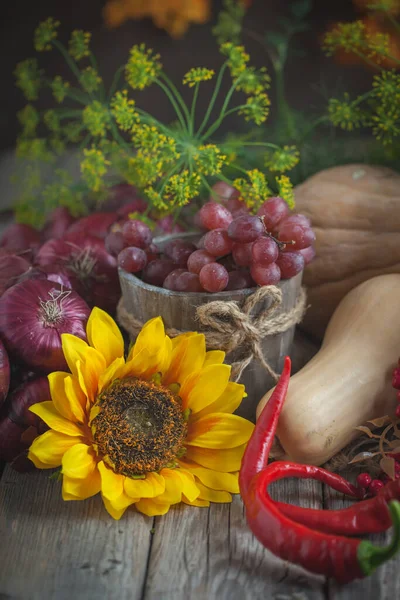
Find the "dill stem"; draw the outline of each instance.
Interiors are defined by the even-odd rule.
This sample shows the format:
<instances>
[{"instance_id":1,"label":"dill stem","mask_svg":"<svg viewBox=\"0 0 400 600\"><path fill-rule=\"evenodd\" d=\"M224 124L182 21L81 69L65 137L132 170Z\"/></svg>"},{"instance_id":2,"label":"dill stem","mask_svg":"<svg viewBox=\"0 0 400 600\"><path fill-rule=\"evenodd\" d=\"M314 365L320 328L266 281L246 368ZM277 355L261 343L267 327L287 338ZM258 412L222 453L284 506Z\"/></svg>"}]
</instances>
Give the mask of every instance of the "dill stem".
<instances>
[{"instance_id":1,"label":"dill stem","mask_svg":"<svg viewBox=\"0 0 400 600\"><path fill-rule=\"evenodd\" d=\"M190 116L189 111L185 102L182 96L174 84L167 76L165 73L162 73L161 76L165 82L169 87L172 93L173 94L180 105L183 112L187 120L187 125L189 129L190 126Z\"/></svg>"},{"instance_id":2,"label":"dill stem","mask_svg":"<svg viewBox=\"0 0 400 600\"><path fill-rule=\"evenodd\" d=\"M176 113L180 123L184 131L188 130L187 129L186 124L181 111L173 95L170 90L160 79L156 79L155 81L164 92L168 98Z\"/></svg>"},{"instance_id":3,"label":"dill stem","mask_svg":"<svg viewBox=\"0 0 400 600\"><path fill-rule=\"evenodd\" d=\"M221 85L224 73L228 65L227 60L222 66L217 77L216 84L215 83L214 91L203 120L198 130L197 135L199 136L207 124L212 111L216 101Z\"/></svg>"},{"instance_id":4,"label":"dill stem","mask_svg":"<svg viewBox=\"0 0 400 600\"><path fill-rule=\"evenodd\" d=\"M195 114L196 106L199 90L199 82L197 82L195 86L192 103L191 108L189 131L190 135L194 135L195 118Z\"/></svg>"}]
</instances>

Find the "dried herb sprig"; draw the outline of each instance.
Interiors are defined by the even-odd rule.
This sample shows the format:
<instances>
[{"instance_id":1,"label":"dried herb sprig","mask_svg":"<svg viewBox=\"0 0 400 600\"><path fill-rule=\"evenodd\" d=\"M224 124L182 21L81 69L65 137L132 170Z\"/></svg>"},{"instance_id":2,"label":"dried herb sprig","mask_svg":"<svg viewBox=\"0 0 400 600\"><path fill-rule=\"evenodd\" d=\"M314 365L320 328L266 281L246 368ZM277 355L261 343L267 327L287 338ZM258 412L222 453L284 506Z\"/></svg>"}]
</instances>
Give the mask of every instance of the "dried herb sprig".
<instances>
[{"instance_id":1,"label":"dried herb sprig","mask_svg":"<svg viewBox=\"0 0 400 600\"><path fill-rule=\"evenodd\" d=\"M279 176L298 163L298 153L294 147L256 141L254 135L242 144L264 149L266 172L256 169L246 170L231 151L230 144L218 143L214 138L224 120L231 115L237 114L258 126L265 122L269 113L270 101L267 93L269 77L265 69L257 69L250 65L250 58L243 47L226 41L220 48L225 60L217 76L212 69L201 67L192 68L183 76L183 84L194 90L191 105L187 106L180 92L164 71L158 54L143 44L133 46L126 63L116 73L110 90L106 91L90 47L90 33L81 31L73 31L67 49L57 38L58 22L50 18L37 27L34 37L36 50L42 52L56 48L66 60L75 81L65 81L60 76L49 79L39 67L35 58L18 64L15 72L17 83L30 103L18 115L23 130L17 144L17 155L30 162L28 175L18 207L18 219L37 224L53 206L63 204L77 213L85 209L84 199L91 195L102 199L109 184L123 180L138 187L147 198L150 208L161 212L178 213L182 207L198 197L203 192L210 193L213 177L238 186L249 205L254 208L273 193L271 187L279 190L289 204L293 204L292 187L288 178ZM57 180L43 186L40 179L40 165L44 162L54 163L71 143L79 146L81 179L74 184L65 171L59 171ZM174 109L177 121L171 125L162 123L138 105L131 91L140 91L152 85L157 85ZM57 103L64 106L39 113L32 103L36 100L42 87L50 88ZM201 85L215 78L215 88L204 116L198 114L197 101ZM228 72L232 78L231 86L216 117L212 118L223 80ZM240 103L233 104L233 97L238 91L241 96ZM241 177L235 180L230 174L235 172Z\"/></svg>"}]
</instances>

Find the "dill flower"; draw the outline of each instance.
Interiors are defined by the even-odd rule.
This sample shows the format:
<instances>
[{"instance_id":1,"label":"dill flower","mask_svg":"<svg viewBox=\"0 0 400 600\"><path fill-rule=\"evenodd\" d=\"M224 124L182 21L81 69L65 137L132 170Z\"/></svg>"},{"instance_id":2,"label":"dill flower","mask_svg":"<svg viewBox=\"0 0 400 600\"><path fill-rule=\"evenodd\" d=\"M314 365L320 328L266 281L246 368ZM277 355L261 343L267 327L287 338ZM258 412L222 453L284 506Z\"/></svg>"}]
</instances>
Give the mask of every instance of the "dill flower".
<instances>
[{"instance_id":1,"label":"dill flower","mask_svg":"<svg viewBox=\"0 0 400 600\"><path fill-rule=\"evenodd\" d=\"M221 151L219 147L214 144L207 144L199 147L196 154L194 156L194 161L200 173L204 175L211 176L219 174L226 163L227 157Z\"/></svg>"},{"instance_id":2,"label":"dill flower","mask_svg":"<svg viewBox=\"0 0 400 600\"><path fill-rule=\"evenodd\" d=\"M80 82L84 90L91 93L97 90L102 82L102 78L99 75L96 69L90 66L81 71Z\"/></svg>"},{"instance_id":3,"label":"dill flower","mask_svg":"<svg viewBox=\"0 0 400 600\"><path fill-rule=\"evenodd\" d=\"M243 2L232 0L225 0L224 5L224 9L219 12L216 26L212 30L213 34L216 38L219 44L221 45L226 42L231 42L237 45L240 41L242 30L242 23L245 13L245 7Z\"/></svg>"},{"instance_id":4,"label":"dill flower","mask_svg":"<svg viewBox=\"0 0 400 600\"><path fill-rule=\"evenodd\" d=\"M66 96L68 92L68 88L70 87L70 83L62 79L61 76L56 76L51 83L51 88L55 99L58 103L62 103Z\"/></svg>"},{"instance_id":5,"label":"dill flower","mask_svg":"<svg viewBox=\"0 0 400 600\"><path fill-rule=\"evenodd\" d=\"M181 173L173 175L169 178L168 182L165 187L165 195L171 197L170 205L180 207L189 203L189 201L199 195L201 183L200 175L195 173L191 173L186 169L181 172Z\"/></svg>"},{"instance_id":6,"label":"dill flower","mask_svg":"<svg viewBox=\"0 0 400 600\"><path fill-rule=\"evenodd\" d=\"M236 45L231 42L225 42L220 48L222 54L228 57L227 61L231 74L233 78L237 78L246 70L250 57L245 51L244 47Z\"/></svg>"},{"instance_id":7,"label":"dill flower","mask_svg":"<svg viewBox=\"0 0 400 600\"><path fill-rule=\"evenodd\" d=\"M269 86L271 80L269 76L265 67L258 70L253 67L248 67L240 74L240 82L236 88L238 91L242 91L247 94L257 95L260 94L270 87Z\"/></svg>"},{"instance_id":8,"label":"dill flower","mask_svg":"<svg viewBox=\"0 0 400 600\"><path fill-rule=\"evenodd\" d=\"M382 102L390 104L400 101L400 74L394 70L388 71L383 70L382 72L374 76L372 84L375 96L381 99Z\"/></svg>"},{"instance_id":9,"label":"dill flower","mask_svg":"<svg viewBox=\"0 0 400 600\"><path fill-rule=\"evenodd\" d=\"M355 102L350 100L349 95L345 92L343 101L333 98L329 100L328 111L329 118L334 126L339 127L344 130L350 131L363 125L366 117L360 107L355 104Z\"/></svg>"},{"instance_id":10,"label":"dill flower","mask_svg":"<svg viewBox=\"0 0 400 600\"><path fill-rule=\"evenodd\" d=\"M51 50L52 46L51 43L57 36L57 30L61 22L55 20L50 17L38 25L34 33L34 47L38 52Z\"/></svg>"},{"instance_id":11,"label":"dill flower","mask_svg":"<svg viewBox=\"0 0 400 600\"><path fill-rule=\"evenodd\" d=\"M269 168L273 172L284 172L293 169L299 162L300 158L300 154L295 146L290 146L286 145L282 148L280 148L272 152L266 153L265 159L265 166Z\"/></svg>"},{"instance_id":12,"label":"dill flower","mask_svg":"<svg viewBox=\"0 0 400 600\"><path fill-rule=\"evenodd\" d=\"M100 191L103 185L103 180L104 176L107 172L107 168L110 163L106 158L102 151L92 146L92 148L83 150L84 158L80 164L82 176L90 189L95 192Z\"/></svg>"},{"instance_id":13,"label":"dill flower","mask_svg":"<svg viewBox=\"0 0 400 600\"><path fill-rule=\"evenodd\" d=\"M74 143L80 141L81 137L81 133L84 127L81 121L71 121L63 126L63 132L67 140Z\"/></svg>"},{"instance_id":14,"label":"dill flower","mask_svg":"<svg viewBox=\"0 0 400 600\"><path fill-rule=\"evenodd\" d=\"M147 198L154 208L162 212L167 211L170 206L157 190L152 186L148 186L144 191Z\"/></svg>"},{"instance_id":15,"label":"dill flower","mask_svg":"<svg viewBox=\"0 0 400 600\"><path fill-rule=\"evenodd\" d=\"M45 138L34 138L30 139L24 138L18 138L16 146L16 153L17 157L21 158L25 158L30 160L35 161L51 162L54 158L52 153L49 151L47 141Z\"/></svg>"},{"instance_id":16,"label":"dill flower","mask_svg":"<svg viewBox=\"0 0 400 600\"><path fill-rule=\"evenodd\" d=\"M131 174L129 178L130 183L134 183L140 187L144 187L155 182L160 176L162 174L163 164L158 155L152 155L139 149L134 157L130 158L127 165Z\"/></svg>"},{"instance_id":17,"label":"dill flower","mask_svg":"<svg viewBox=\"0 0 400 600\"><path fill-rule=\"evenodd\" d=\"M201 67L196 67L198 68L193 68L188 71L184 76L183 80L183 84L188 85L190 88L201 82L211 80L215 74L216 71Z\"/></svg>"},{"instance_id":18,"label":"dill flower","mask_svg":"<svg viewBox=\"0 0 400 600\"><path fill-rule=\"evenodd\" d=\"M171 162L180 157L180 155L177 151L177 146L174 138L163 133L154 125L148 125L140 123L136 123L131 129L132 140L137 148L144 153L148 153L150 157L154 157L158 161L162 160L162 162L166 164Z\"/></svg>"},{"instance_id":19,"label":"dill flower","mask_svg":"<svg viewBox=\"0 0 400 600\"><path fill-rule=\"evenodd\" d=\"M55 110L49 110L44 113L43 117L43 121L50 131L57 133L60 131L61 127L59 116Z\"/></svg>"},{"instance_id":20,"label":"dill flower","mask_svg":"<svg viewBox=\"0 0 400 600\"><path fill-rule=\"evenodd\" d=\"M158 54L154 54L152 49L146 48L146 44L142 44L133 46L130 51L130 56L125 68L125 75L127 83L134 89L142 90L152 84L159 74L161 72L162 66L159 60L160 56Z\"/></svg>"},{"instance_id":21,"label":"dill flower","mask_svg":"<svg viewBox=\"0 0 400 600\"><path fill-rule=\"evenodd\" d=\"M269 114L270 100L267 94L263 93L257 94L259 95L248 97L246 103L239 112L239 114L244 115L246 121L254 121L258 125L259 125L266 121Z\"/></svg>"},{"instance_id":22,"label":"dill flower","mask_svg":"<svg viewBox=\"0 0 400 600\"><path fill-rule=\"evenodd\" d=\"M43 71L38 67L38 63L36 59L27 59L17 64L14 74L16 79L16 84L22 91L26 99L29 101L37 100L39 90L41 86L41 82Z\"/></svg>"},{"instance_id":23,"label":"dill flower","mask_svg":"<svg viewBox=\"0 0 400 600\"><path fill-rule=\"evenodd\" d=\"M66 144L64 140L60 139L62 138L57 135L55 135L49 138L49 145L53 152L59 156L60 156L64 153L66 148Z\"/></svg>"},{"instance_id":24,"label":"dill flower","mask_svg":"<svg viewBox=\"0 0 400 600\"><path fill-rule=\"evenodd\" d=\"M373 133L377 139L381 141L383 145L388 145L393 143L394 139L400 135L400 114L399 107L388 108L387 106L379 106L376 111L376 114L372 115L371 119L373 128Z\"/></svg>"},{"instance_id":25,"label":"dill flower","mask_svg":"<svg viewBox=\"0 0 400 600\"><path fill-rule=\"evenodd\" d=\"M128 98L127 89L115 93L111 100L110 105L111 112L117 124L122 131L127 131L131 130L138 118L138 114L135 110L135 104L134 100Z\"/></svg>"},{"instance_id":26,"label":"dill flower","mask_svg":"<svg viewBox=\"0 0 400 600\"><path fill-rule=\"evenodd\" d=\"M90 54L89 48L89 44L91 39L91 33L80 30L74 30L71 35L69 42L68 49L70 56L77 61L79 61Z\"/></svg>"},{"instance_id":27,"label":"dill flower","mask_svg":"<svg viewBox=\"0 0 400 600\"><path fill-rule=\"evenodd\" d=\"M366 40L368 47L368 57L374 59L378 63L382 61L390 52L390 38L389 34L381 32L375 32L371 33L366 33Z\"/></svg>"},{"instance_id":28,"label":"dill flower","mask_svg":"<svg viewBox=\"0 0 400 600\"><path fill-rule=\"evenodd\" d=\"M27 104L22 110L18 111L17 116L18 120L23 128L22 136L33 136L40 121L39 113L31 104Z\"/></svg>"},{"instance_id":29,"label":"dill flower","mask_svg":"<svg viewBox=\"0 0 400 600\"><path fill-rule=\"evenodd\" d=\"M107 109L99 101L95 101L86 106L82 113L82 121L90 134L95 137L103 137L106 135L109 124L109 115Z\"/></svg>"},{"instance_id":30,"label":"dill flower","mask_svg":"<svg viewBox=\"0 0 400 600\"><path fill-rule=\"evenodd\" d=\"M295 202L294 195L293 186L289 178L285 175L280 175L282 176L276 178L276 182L278 186L278 195L284 199L288 205L291 210L293 210L295 206Z\"/></svg>"},{"instance_id":31,"label":"dill flower","mask_svg":"<svg viewBox=\"0 0 400 600\"><path fill-rule=\"evenodd\" d=\"M342 49L347 52L359 51L360 48L364 48L366 44L365 39L365 24L359 20L358 21L347 23L339 23L330 31L325 34L323 43L323 47L327 55L330 56L334 54L337 50Z\"/></svg>"},{"instance_id":32,"label":"dill flower","mask_svg":"<svg viewBox=\"0 0 400 600\"><path fill-rule=\"evenodd\" d=\"M247 175L248 179L240 178L236 179L233 183L233 185L240 193L240 197L250 209L256 209L269 197L273 195L269 187L264 174L257 169L247 171Z\"/></svg>"}]
</instances>

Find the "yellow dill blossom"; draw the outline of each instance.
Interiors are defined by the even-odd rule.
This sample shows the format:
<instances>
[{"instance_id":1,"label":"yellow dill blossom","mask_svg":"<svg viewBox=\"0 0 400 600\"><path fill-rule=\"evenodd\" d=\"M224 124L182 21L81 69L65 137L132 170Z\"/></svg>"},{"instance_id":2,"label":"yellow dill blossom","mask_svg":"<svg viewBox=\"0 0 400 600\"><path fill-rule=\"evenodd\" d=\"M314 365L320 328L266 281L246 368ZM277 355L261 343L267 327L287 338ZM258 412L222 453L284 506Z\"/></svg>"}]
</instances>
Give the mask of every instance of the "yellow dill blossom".
<instances>
[{"instance_id":1,"label":"yellow dill blossom","mask_svg":"<svg viewBox=\"0 0 400 600\"><path fill-rule=\"evenodd\" d=\"M60 120L55 110L49 110L44 113L43 117L43 121L50 131L57 133L61 130L61 127Z\"/></svg>"},{"instance_id":2,"label":"yellow dill blossom","mask_svg":"<svg viewBox=\"0 0 400 600\"><path fill-rule=\"evenodd\" d=\"M16 84L22 91L25 97L29 101L37 100L39 90L41 86L43 71L39 69L37 59L27 59L17 64L14 74L16 79Z\"/></svg>"},{"instance_id":3,"label":"yellow dill blossom","mask_svg":"<svg viewBox=\"0 0 400 600\"><path fill-rule=\"evenodd\" d=\"M62 103L66 96L68 92L68 88L70 87L70 83L62 79L61 76L56 76L51 83L51 88L55 99L58 103Z\"/></svg>"},{"instance_id":4,"label":"yellow dill blossom","mask_svg":"<svg viewBox=\"0 0 400 600\"><path fill-rule=\"evenodd\" d=\"M299 162L300 158L300 154L295 146L290 146L286 145L282 148L279 148L272 152L266 153L265 158L265 166L269 168L273 172L284 172L293 169Z\"/></svg>"},{"instance_id":5,"label":"yellow dill blossom","mask_svg":"<svg viewBox=\"0 0 400 600\"><path fill-rule=\"evenodd\" d=\"M393 143L394 139L400 135L400 107L396 106L390 108L386 106L379 106L376 111L376 114L371 116L372 125L373 129L373 133L377 139L381 141L383 145L388 145Z\"/></svg>"},{"instance_id":6,"label":"yellow dill blossom","mask_svg":"<svg viewBox=\"0 0 400 600\"><path fill-rule=\"evenodd\" d=\"M323 48L328 56L334 54L337 50L342 49L347 53L357 51L366 47L365 30L365 24L359 20L358 21L347 23L339 23L330 31L325 34L323 44Z\"/></svg>"},{"instance_id":7,"label":"yellow dill blossom","mask_svg":"<svg viewBox=\"0 0 400 600\"><path fill-rule=\"evenodd\" d=\"M282 176L276 178L276 182L278 186L278 195L283 198L288 205L291 210L294 209L295 205L293 186L289 178L285 175L280 175Z\"/></svg>"},{"instance_id":8,"label":"yellow dill blossom","mask_svg":"<svg viewBox=\"0 0 400 600\"><path fill-rule=\"evenodd\" d=\"M83 150L84 158L80 164L82 177L92 191L96 192L100 191L104 183L103 181L104 177L107 172L107 168L110 163L106 158L102 151L94 147Z\"/></svg>"},{"instance_id":9,"label":"yellow dill blossom","mask_svg":"<svg viewBox=\"0 0 400 600\"><path fill-rule=\"evenodd\" d=\"M38 125L40 121L39 113L31 104L27 104L22 110L18 111L17 116L18 120L22 126L23 130L22 135L25 136L34 136Z\"/></svg>"},{"instance_id":10,"label":"yellow dill blossom","mask_svg":"<svg viewBox=\"0 0 400 600\"><path fill-rule=\"evenodd\" d=\"M365 116L361 108L352 101L347 93L345 93L343 101L333 98L329 100L328 111L329 118L334 126L337 126L344 130L350 131L363 125L365 120Z\"/></svg>"},{"instance_id":11,"label":"yellow dill blossom","mask_svg":"<svg viewBox=\"0 0 400 600\"><path fill-rule=\"evenodd\" d=\"M55 20L50 17L44 21L39 24L34 33L34 46L37 52L52 50L52 46L51 42L57 37L57 30L61 22Z\"/></svg>"},{"instance_id":12,"label":"yellow dill blossom","mask_svg":"<svg viewBox=\"0 0 400 600\"><path fill-rule=\"evenodd\" d=\"M107 109L99 101L95 101L85 107L82 113L82 121L90 134L95 137L103 137L106 135L109 124L109 115Z\"/></svg>"},{"instance_id":13,"label":"yellow dill blossom","mask_svg":"<svg viewBox=\"0 0 400 600\"><path fill-rule=\"evenodd\" d=\"M146 44L140 44L132 47L130 51L130 56L125 67L125 77L128 84L134 89L142 90L152 84L161 72L162 66L159 59L161 57L157 54L154 54L152 49L146 48Z\"/></svg>"},{"instance_id":14,"label":"yellow dill blossom","mask_svg":"<svg viewBox=\"0 0 400 600\"><path fill-rule=\"evenodd\" d=\"M138 114L135 110L135 104L134 100L128 98L127 89L115 93L111 100L110 105L111 112L117 124L122 131L127 131L131 130L138 118Z\"/></svg>"},{"instance_id":15,"label":"yellow dill blossom","mask_svg":"<svg viewBox=\"0 0 400 600\"><path fill-rule=\"evenodd\" d=\"M102 78L99 75L96 69L90 66L81 71L80 82L84 90L88 92L88 93L92 93L96 91L99 87L102 82Z\"/></svg>"},{"instance_id":16,"label":"yellow dill blossom","mask_svg":"<svg viewBox=\"0 0 400 600\"><path fill-rule=\"evenodd\" d=\"M132 128L131 132L133 144L144 153L147 153L157 161L161 160L166 164L172 162L181 156L177 151L177 147L175 139L171 136L168 136L159 130L156 126L137 123Z\"/></svg>"},{"instance_id":17,"label":"yellow dill blossom","mask_svg":"<svg viewBox=\"0 0 400 600\"><path fill-rule=\"evenodd\" d=\"M170 206L157 190L153 186L148 186L144 191L147 198L151 204L156 210L163 211L167 211Z\"/></svg>"},{"instance_id":18,"label":"yellow dill blossom","mask_svg":"<svg viewBox=\"0 0 400 600\"><path fill-rule=\"evenodd\" d=\"M248 97L246 103L238 113L244 116L246 121L254 121L256 125L260 125L265 122L269 114L270 100L267 94L263 93L257 94L259 95Z\"/></svg>"},{"instance_id":19,"label":"yellow dill blossom","mask_svg":"<svg viewBox=\"0 0 400 600\"><path fill-rule=\"evenodd\" d=\"M258 70L253 67L248 67L240 74L240 82L237 86L237 91L242 91L247 94L257 95L265 91L269 86L271 80L264 67Z\"/></svg>"},{"instance_id":20,"label":"yellow dill blossom","mask_svg":"<svg viewBox=\"0 0 400 600\"><path fill-rule=\"evenodd\" d=\"M71 35L69 42L68 50L71 57L78 61L79 61L90 54L89 47L90 42L91 38L91 33L80 30L74 30Z\"/></svg>"},{"instance_id":21,"label":"yellow dill blossom","mask_svg":"<svg viewBox=\"0 0 400 600\"><path fill-rule=\"evenodd\" d=\"M167 185L165 187L165 195L170 197L170 205L177 207L185 206L187 204L194 198L198 196L200 191L201 181L200 175L195 173L191 173L186 169L181 172L181 173L173 175L169 178Z\"/></svg>"},{"instance_id":22,"label":"yellow dill blossom","mask_svg":"<svg viewBox=\"0 0 400 600\"><path fill-rule=\"evenodd\" d=\"M20 158L25 158L33 161L38 160L36 161L50 162L54 159L53 154L49 151L47 141L45 138L34 138L30 139L24 138L18 138L16 146L16 156Z\"/></svg>"},{"instance_id":23,"label":"yellow dill blossom","mask_svg":"<svg viewBox=\"0 0 400 600\"><path fill-rule=\"evenodd\" d=\"M48 141L49 141L49 145L53 152L59 156L60 156L65 152L66 146L65 142L59 135L55 135L51 137L50 137Z\"/></svg>"},{"instance_id":24,"label":"yellow dill blossom","mask_svg":"<svg viewBox=\"0 0 400 600\"><path fill-rule=\"evenodd\" d=\"M200 173L207 176L213 176L219 174L226 163L227 157L221 151L219 147L214 144L207 144L199 147L196 154L194 156L194 161Z\"/></svg>"},{"instance_id":25,"label":"yellow dill blossom","mask_svg":"<svg viewBox=\"0 0 400 600\"><path fill-rule=\"evenodd\" d=\"M82 200L83 196L82 192L74 191L72 187L73 181L69 173L64 170L59 169L54 172L57 178L55 182L45 185L41 191L42 198L45 208L49 211L59 206L65 206L76 216L82 213Z\"/></svg>"},{"instance_id":26,"label":"yellow dill blossom","mask_svg":"<svg viewBox=\"0 0 400 600\"><path fill-rule=\"evenodd\" d=\"M381 32L375 32L366 34L366 41L368 46L368 50L367 54L369 58L373 58L377 63L381 62L384 58L390 54L390 38L389 34Z\"/></svg>"},{"instance_id":27,"label":"yellow dill blossom","mask_svg":"<svg viewBox=\"0 0 400 600\"><path fill-rule=\"evenodd\" d=\"M198 83L210 80L215 76L215 72L216 71L201 67L196 67L198 68L193 68L188 71L185 75L183 79L183 84L187 85L190 87L194 87Z\"/></svg>"},{"instance_id":28,"label":"yellow dill blossom","mask_svg":"<svg viewBox=\"0 0 400 600\"><path fill-rule=\"evenodd\" d=\"M155 182L162 174L163 166L163 161L158 156L158 154L154 155L138 150L135 156L128 160L128 167L131 174L128 181L137 185L140 187L144 187Z\"/></svg>"},{"instance_id":29,"label":"yellow dill blossom","mask_svg":"<svg viewBox=\"0 0 400 600\"><path fill-rule=\"evenodd\" d=\"M226 355L221 351L207 352L204 334L192 333L181 334L172 340L165 334L162 318L158 317L146 322L125 360L123 338L113 319L101 309L93 308L87 324L87 342L70 334L62 334L62 347L70 372L54 372L49 375L51 400L33 405L29 409L48 425L50 429L33 441L28 456L38 469L51 469L61 467L62 496L65 501L83 500L100 493L106 510L115 519L120 519L129 506L148 516L164 515L174 505L183 502L190 505L207 507L212 502L231 502L233 493L239 493L238 474L245 446L253 432L254 424L234 414L244 395L244 386L229 381L231 367L222 363Z\"/></svg>"},{"instance_id":30,"label":"yellow dill blossom","mask_svg":"<svg viewBox=\"0 0 400 600\"><path fill-rule=\"evenodd\" d=\"M388 71L383 71L373 77L373 88L375 96L381 99L381 101L390 104L400 101L400 74L394 70Z\"/></svg>"},{"instance_id":31,"label":"yellow dill blossom","mask_svg":"<svg viewBox=\"0 0 400 600\"><path fill-rule=\"evenodd\" d=\"M220 49L222 54L228 57L228 66L230 70L232 77L236 79L238 77L246 70L250 57L245 51L244 47L236 45L230 42L227 42L222 45Z\"/></svg>"},{"instance_id":32,"label":"yellow dill blossom","mask_svg":"<svg viewBox=\"0 0 400 600\"><path fill-rule=\"evenodd\" d=\"M256 210L267 198L273 195L269 187L264 174L257 169L247 171L247 175L248 179L240 178L236 179L233 183L233 185L240 193L240 197L250 209Z\"/></svg>"},{"instance_id":33,"label":"yellow dill blossom","mask_svg":"<svg viewBox=\"0 0 400 600\"><path fill-rule=\"evenodd\" d=\"M118 27L128 19L140 19L148 17L152 18L154 23L158 28L165 29L172 37L177 38L181 37L186 31L191 23L204 24L210 17L210 0L108 0L104 9L104 17L106 24L110 27Z\"/></svg>"}]
</instances>

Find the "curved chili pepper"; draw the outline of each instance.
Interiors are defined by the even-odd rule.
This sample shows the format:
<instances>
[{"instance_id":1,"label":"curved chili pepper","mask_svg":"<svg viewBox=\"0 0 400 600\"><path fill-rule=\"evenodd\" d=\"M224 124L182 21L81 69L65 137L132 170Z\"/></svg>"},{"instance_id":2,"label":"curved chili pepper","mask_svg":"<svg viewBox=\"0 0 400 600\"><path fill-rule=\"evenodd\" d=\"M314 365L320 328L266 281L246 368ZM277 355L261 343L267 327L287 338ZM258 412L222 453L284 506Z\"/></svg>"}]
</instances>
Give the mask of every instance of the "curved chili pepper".
<instances>
[{"instance_id":1,"label":"curved chili pepper","mask_svg":"<svg viewBox=\"0 0 400 600\"><path fill-rule=\"evenodd\" d=\"M269 401L263 410L244 454L240 471L239 482L242 497L246 508L247 520L253 532L262 543L280 557L302 565L309 570L334 577L339 581L344 582L370 574L374 569L394 554L400 546L400 502L391 502L389 508L396 534L389 548L377 548L369 542L329 534L307 527L299 521L298 517L311 521L313 509L298 509L294 506L290 509L297 518L297 522L280 510L283 504L284 510L291 505L273 502L266 490L267 485L273 481L288 476L315 478L328 484L335 489L353 496L357 496L357 488L339 476L317 467L285 462L276 462L266 467L279 416L286 396L290 375L291 360L286 357L281 377ZM370 501L365 501L356 506L364 506L368 503L367 508L361 508L360 515L356 520L356 528L378 526L378 516L373 511L369 514ZM336 520L340 521L339 513L343 514L347 509L341 511L314 511L319 514L314 520L319 530L324 522L321 517L324 512L325 522L329 521L331 512L337 514ZM345 526L346 532L351 529L351 518ZM376 511L376 503L372 506ZM385 500L384 505L387 512Z\"/></svg>"}]
</instances>

